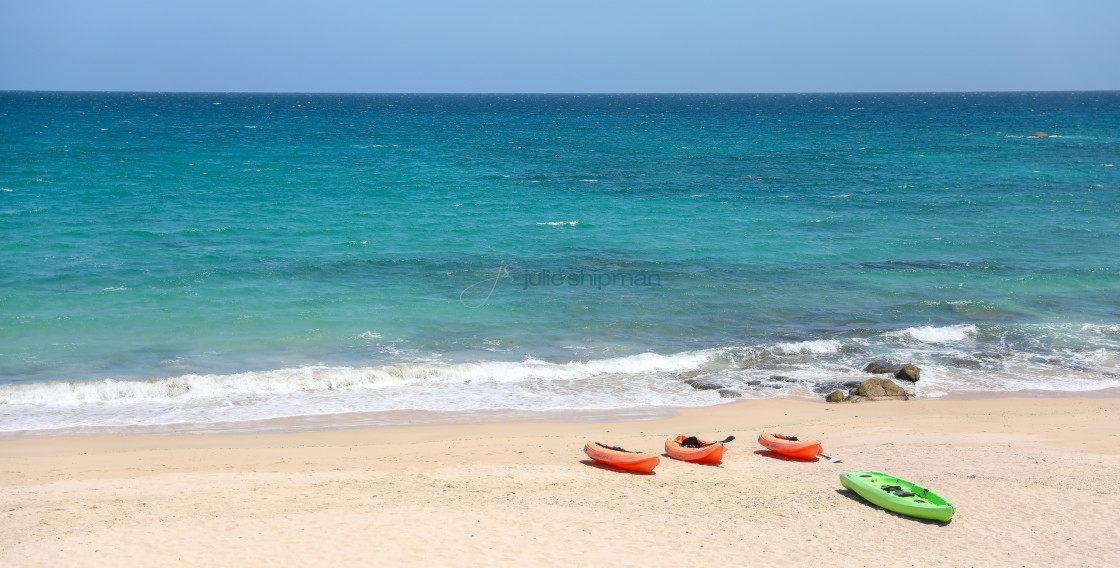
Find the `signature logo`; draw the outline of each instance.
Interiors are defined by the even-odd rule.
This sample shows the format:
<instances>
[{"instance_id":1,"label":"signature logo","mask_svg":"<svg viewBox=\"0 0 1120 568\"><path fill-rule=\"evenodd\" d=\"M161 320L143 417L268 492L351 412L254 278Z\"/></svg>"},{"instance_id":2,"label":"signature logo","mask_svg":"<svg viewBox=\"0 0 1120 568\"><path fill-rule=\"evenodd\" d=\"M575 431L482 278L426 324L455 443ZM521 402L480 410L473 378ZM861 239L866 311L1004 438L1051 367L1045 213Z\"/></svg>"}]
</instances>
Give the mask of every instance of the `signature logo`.
<instances>
[{"instance_id":1,"label":"signature logo","mask_svg":"<svg viewBox=\"0 0 1120 568\"><path fill-rule=\"evenodd\" d=\"M488 278L465 288L461 293L459 298L461 303L470 308L479 308L487 303L496 288L498 281L502 278L511 278L508 268L515 263L506 263L502 262L499 267L496 275L492 278ZM490 283L490 287L485 296L481 301L473 305L464 298L469 296L468 292L476 287Z\"/></svg>"},{"instance_id":2,"label":"signature logo","mask_svg":"<svg viewBox=\"0 0 1120 568\"><path fill-rule=\"evenodd\" d=\"M632 273L588 272L581 270L577 272L556 272L545 269L533 271L525 269L521 290L538 289L547 290L552 294L566 294L561 289L582 289L586 292L603 292L612 287L627 295L655 289L661 286L661 275L657 273L636 272ZM468 308L478 308L488 303L500 280L513 278L508 270L514 263L502 262L494 276L468 286L460 294L459 301ZM486 295L479 301L475 300L484 290ZM627 293L622 290L633 290Z\"/></svg>"}]
</instances>

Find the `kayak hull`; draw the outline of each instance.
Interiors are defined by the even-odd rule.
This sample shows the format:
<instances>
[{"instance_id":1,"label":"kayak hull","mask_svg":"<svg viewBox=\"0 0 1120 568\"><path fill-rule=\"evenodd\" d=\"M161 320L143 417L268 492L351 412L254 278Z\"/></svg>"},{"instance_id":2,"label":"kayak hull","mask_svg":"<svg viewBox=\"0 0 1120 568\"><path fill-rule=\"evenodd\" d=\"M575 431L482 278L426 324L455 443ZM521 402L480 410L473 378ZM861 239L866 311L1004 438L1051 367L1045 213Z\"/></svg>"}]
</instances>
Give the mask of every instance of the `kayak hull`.
<instances>
[{"instance_id":1,"label":"kayak hull","mask_svg":"<svg viewBox=\"0 0 1120 568\"><path fill-rule=\"evenodd\" d=\"M867 471L863 472L847 472L840 475L842 486L855 492L868 501L885 509L913 517L948 522L956 512L956 506L942 496L918 484L878 471Z\"/></svg>"},{"instance_id":2,"label":"kayak hull","mask_svg":"<svg viewBox=\"0 0 1120 568\"><path fill-rule=\"evenodd\" d=\"M788 456L803 459L814 459L824 451L819 441L815 440L799 441L794 441L783 438L783 435L775 433L762 432L759 437L758 442L768 449L777 453Z\"/></svg>"},{"instance_id":3,"label":"kayak hull","mask_svg":"<svg viewBox=\"0 0 1120 568\"><path fill-rule=\"evenodd\" d=\"M585 446L584 451L589 457L598 462L615 467L631 471L647 473L652 471L661 462L657 454L649 453L618 451L600 443L588 441Z\"/></svg>"},{"instance_id":4,"label":"kayak hull","mask_svg":"<svg viewBox=\"0 0 1120 568\"><path fill-rule=\"evenodd\" d=\"M679 436L671 438L665 440L665 447L667 455L674 459L698 463L713 463L722 461L726 448L725 444L701 440L697 440L702 446L698 448L690 448L681 444L688 436Z\"/></svg>"}]
</instances>

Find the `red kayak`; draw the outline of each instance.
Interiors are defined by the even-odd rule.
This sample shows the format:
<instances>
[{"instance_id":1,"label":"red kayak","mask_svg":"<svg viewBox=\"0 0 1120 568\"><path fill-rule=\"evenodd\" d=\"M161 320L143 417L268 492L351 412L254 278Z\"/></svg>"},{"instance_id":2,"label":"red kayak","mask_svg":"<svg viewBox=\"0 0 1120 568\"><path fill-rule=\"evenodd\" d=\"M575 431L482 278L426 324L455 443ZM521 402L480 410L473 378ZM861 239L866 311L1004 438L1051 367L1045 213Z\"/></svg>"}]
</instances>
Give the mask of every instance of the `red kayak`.
<instances>
[{"instance_id":1,"label":"red kayak","mask_svg":"<svg viewBox=\"0 0 1120 568\"><path fill-rule=\"evenodd\" d=\"M804 459L813 459L822 453L823 449L819 441L815 440L801 441L797 437L776 433L762 432L759 437L759 443L770 450L783 455Z\"/></svg>"},{"instance_id":2,"label":"red kayak","mask_svg":"<svg viewBox=\"0 0 1120 568\"><path fill-rule=\"evenodd\" d=\"M672 458L685 461L701 463L712 463L721 461L726 449L723 442L734 438L718 442L712 442L699 439L694 436L681 436L665 440L666 453Z\"/></svg>"},{"instance_id":3,"label":"red kayak","mask_svg":"<svg viewBox=\"0 0 1120 568\"><path fill-rule=\"evenodd\" d=\"M585 446L584 452L595 461L623 469L639 472L651 472L659 464L660 460L657 454L627 451L619 447L609 446L601 443L588 441Z\"/></svg>"}]
</instances>

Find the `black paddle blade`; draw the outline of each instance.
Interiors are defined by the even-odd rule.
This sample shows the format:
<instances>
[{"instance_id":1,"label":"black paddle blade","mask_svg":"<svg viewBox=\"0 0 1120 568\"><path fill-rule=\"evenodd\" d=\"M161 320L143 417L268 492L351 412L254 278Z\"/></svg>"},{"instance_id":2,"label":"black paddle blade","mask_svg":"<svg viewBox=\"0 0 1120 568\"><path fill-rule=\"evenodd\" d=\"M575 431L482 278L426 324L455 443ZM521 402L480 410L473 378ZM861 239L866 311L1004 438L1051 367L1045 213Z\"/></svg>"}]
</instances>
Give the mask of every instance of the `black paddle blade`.
<instances>
[{"instance_id":1,"label":"black paddle blade","mask_svg":"<svg viewBox=\"0 0 1120 568\"><path fill-rule=\"evenodd\" d=\"M717 442L718 443L727 443L734 440L735 436L734 435L730 435L725 439L721 441Z\"/></svg>"}]
</instances>

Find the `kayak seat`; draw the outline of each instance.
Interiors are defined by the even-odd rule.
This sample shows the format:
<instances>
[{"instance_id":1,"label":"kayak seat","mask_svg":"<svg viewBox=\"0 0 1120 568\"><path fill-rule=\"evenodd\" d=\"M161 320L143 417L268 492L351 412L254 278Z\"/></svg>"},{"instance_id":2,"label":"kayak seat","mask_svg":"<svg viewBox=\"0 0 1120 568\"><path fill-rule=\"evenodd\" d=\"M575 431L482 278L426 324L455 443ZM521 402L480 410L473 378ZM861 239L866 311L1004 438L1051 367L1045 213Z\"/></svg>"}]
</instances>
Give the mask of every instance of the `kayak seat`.
<instances>
[{"instance_id":1,"label":"kayak seat","mask_svg":"<svg viewBox=\"0 0 1120 568\"><path fill-rule=\"evenodd\" d=\"M799 441L799 439L795 436L789 436L776 433L772 435L777 438L789 441Z\"/></svg>"},{"instance_id":2,"label":"kayak seat","mask_svg":"<svg viewBox=\"0 0 1120 568\"><path fill-rule=\"evenodd\" d=\"M890 492L897 491L901 490L901 486L895 485L884 485L880 487L882 491Z\"/></svg>"},{"instance_id":3,"label":"kayak seat","mask_svg":"<svg viewBox=\"0 0 1120 568\"><path fill-rule=\"evenodd\" d=\"M596 444L604 448L616 451L628 453L640 453L642 452L632 451L626 450L620 447L610 446L600 443L596 442Z\"/></svg>"},{"instance_id":4,"label":"kayak seat","mask_svg":"<svg viewBox=\"0 0 1120 568\"><path fill-rule=\"evenodd\" d=\"M698 438L694 436L691 436L679 442L682 447L695 448L700 448L705 446L701 443Z\"/></svg>"},{"instance_id":5,"label":"kayak seat","mask_svg":"<svg viewBox=\"0 0 1120 568\"><path fill-rule=\"evenodd\" d=\"M907 491L898 490L894 491L893 490L893 495L901 497L907 497L914 496L915 494L911 492Z\"/></svg>"}]
</instances>

